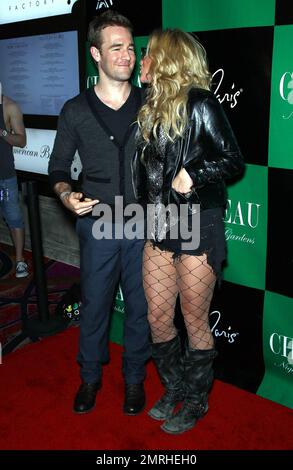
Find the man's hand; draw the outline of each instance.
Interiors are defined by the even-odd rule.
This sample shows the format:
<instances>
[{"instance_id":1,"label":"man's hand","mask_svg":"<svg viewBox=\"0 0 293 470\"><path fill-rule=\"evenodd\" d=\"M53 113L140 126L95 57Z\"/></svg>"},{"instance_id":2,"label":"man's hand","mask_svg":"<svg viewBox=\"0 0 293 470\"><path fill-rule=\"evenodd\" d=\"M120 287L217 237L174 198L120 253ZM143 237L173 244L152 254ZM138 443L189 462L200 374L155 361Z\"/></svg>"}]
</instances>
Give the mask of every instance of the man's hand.
<instances>
[{"instance_id":1,"label":"man's hand","mask_svg":"<svg viewBox=\"0 0 293 470\"><path fill-rule=\"evenodd\" d=\"M186 171L183 167L175 178L172 183L172 187L176 192L184 194L190 192L193 185L193 182L187 171Z\"/></svg>"},{"instance_id":2,"label":"man's hand","mask_svg":"<svg viewBox=\"0 0 293 470\"><path fill-rule=\"evenodd\" d=\"M61 200L65 207L70 210L77 215L80 216L84 215L92 211L94 205L99 204L99 200L94 200L89 198L85 198L81 201L83 197L83 193L77 192L71 192L71 193L64 196Z\"/></svg>"}]
</instances>

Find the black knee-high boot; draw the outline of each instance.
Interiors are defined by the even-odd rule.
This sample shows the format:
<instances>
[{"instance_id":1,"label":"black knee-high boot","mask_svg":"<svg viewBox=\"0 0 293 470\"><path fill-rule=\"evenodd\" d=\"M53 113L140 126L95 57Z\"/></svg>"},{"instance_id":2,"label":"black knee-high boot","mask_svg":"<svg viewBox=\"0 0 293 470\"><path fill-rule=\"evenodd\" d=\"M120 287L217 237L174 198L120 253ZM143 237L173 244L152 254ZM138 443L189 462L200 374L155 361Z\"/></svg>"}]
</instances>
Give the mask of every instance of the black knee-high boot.
<instances>
[{"instance_id":1,"label":"black knee-high boot","mask_svg":"<svg viewBox=\"0 0 293 470\"><path fill-rule=\"evenodd\" d=\"M155 404L148 413L153 419L164 420L171 416L176 405L178 403L184 399L184 368L180 340L178 336L177 336L168 342L154 343L151 346L152 356L158 371L161 381L165 388L165 391L163 395Z\"/></svg>"},{"instance_id":2,"label":"black knee-high boot","mask_svg":"<svg viewBox=\"0 0 293 470\"><path fill-rule=\"evenodd\" d=\"M193 428L198 420L208 411L208 393L213 381L213 371L212 367L213 361L217 354L215 349L203 350L194 350L187 348L184 360L185 374L185 398L182 406L177 413L167 419L161 427L165 432L173 434L178 434Z\"/></svg>"}]
</instances>

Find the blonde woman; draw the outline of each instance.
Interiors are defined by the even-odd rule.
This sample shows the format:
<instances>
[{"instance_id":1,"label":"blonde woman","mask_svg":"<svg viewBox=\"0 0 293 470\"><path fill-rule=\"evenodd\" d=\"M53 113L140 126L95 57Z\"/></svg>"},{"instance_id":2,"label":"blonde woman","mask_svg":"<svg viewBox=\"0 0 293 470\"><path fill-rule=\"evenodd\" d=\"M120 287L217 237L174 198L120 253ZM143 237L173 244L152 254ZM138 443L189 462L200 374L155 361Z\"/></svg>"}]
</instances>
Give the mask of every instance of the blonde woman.
<instances>
[{"instance_id":1,"label":"blonde woman","mask_svg":"<svg viewBox=\"0 0 293 470\"><path fill-rule=\"evenodd\" d=\"M230 125L220 104L210 90L211 78L204 48L192 35L177 29L168 29L164 31L155 31L150 37L146 55L141 64L141 82L148 83L146 102L138 114L139 133L138 140L138 150L133 161L133 180L137 198L150 204L154 209L144 251L143 271L144 287L148 305L148 315L152 336L152 355L166 392L148 413L153 419L164 420L162 428L165 432L176 434L191 429L208 410L208 393L213 380L213 363L216 353L208 319L209 309L216 281L226 254L223 220L223 209L226 203L225 180L242 172L244 166L242 156ZM173 320L176 298L178 293L188 336L187 344L183 351ZM193 242L187 247L185 234L187 228L194 234L194 228L198 227L199 239L196 247ZM179 211L171 212L164 220L165 209L172 202ZM178 403L182 403L175 414L174 409ZM187 209L182 216L182 205Z\"/></svg>"}]
</instances>

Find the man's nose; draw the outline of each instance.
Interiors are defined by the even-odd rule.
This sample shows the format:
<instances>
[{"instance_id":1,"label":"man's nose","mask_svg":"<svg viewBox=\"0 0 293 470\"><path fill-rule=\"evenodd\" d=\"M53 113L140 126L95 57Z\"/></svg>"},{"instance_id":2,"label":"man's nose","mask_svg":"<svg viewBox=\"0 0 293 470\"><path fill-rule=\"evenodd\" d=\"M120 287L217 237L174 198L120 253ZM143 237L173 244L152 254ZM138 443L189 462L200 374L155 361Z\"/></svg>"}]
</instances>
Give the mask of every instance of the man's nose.
<instances>
[{"instance_id":1,"label":"man's nose","mask_svg":"<svg viewBox=\"0 0 293 470\"><path fill-rule=\"evenodd\" d=\"M123 49L122 52L122 58L130 60L131 56L130 51L127 49Z\"/></svg>"}]
</instances>

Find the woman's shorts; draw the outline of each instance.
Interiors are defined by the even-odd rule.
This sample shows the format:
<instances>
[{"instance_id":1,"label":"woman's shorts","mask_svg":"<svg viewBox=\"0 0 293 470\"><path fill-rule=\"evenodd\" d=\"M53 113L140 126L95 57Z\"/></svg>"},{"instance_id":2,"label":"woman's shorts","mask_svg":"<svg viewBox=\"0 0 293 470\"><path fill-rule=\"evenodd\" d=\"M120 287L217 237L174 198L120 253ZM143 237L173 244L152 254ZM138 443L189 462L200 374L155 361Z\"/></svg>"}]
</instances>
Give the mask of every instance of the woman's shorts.
<instances>
[{"instance_id":1,"label":"woman's shorts","mask_svg":"<svg viewBox=\"0 0 293 470\"><path fill-rule=\"evenodd\" d=\"M163 251L169 251L173 253L173 260L177 259L183 254L187 254L193 256L198 256L207 255L207 261L217 276L221 276L222 264L226 257L226 247L225 232L223 218L223 210L220 206L219 208L208 209L200 212L200 224L198 221L197 215L189 216L188 221L188 229L190 232L197 229L197 237L198 241L196 248L190 244L190 248L184 245L191 242L193 238L186 239L182 237L182 232L180 228L184 222L179 221L175 231L174 228L167 232L166 237L161 241L150 240L151 244ZM174 239L172 236L178 229L178 237ZM198 232L200 229L200 235Z\"/></svg>"}]
</instances>

